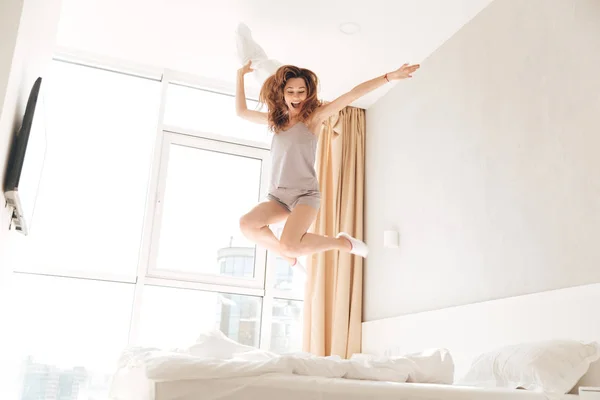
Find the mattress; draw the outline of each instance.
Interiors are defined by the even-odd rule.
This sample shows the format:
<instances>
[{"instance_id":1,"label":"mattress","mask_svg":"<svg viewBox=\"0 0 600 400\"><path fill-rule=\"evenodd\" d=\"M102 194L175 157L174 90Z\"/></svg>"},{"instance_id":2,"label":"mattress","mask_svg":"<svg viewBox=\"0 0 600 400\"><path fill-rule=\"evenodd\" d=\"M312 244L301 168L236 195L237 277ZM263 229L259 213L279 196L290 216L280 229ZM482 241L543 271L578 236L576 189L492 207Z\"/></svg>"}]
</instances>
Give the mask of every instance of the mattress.
<instances>
[{"instance_id":1,"label":"mattress","mask_svg":"<svg viewBox=\"0 0 600 400\"><path fill-rule=\"evenodd\" d=\"M573 394L554 397L550 397L542 393L521 390L501 389L491 389L428 383L400 383L305 376L274 373L251 377L237 378L203 379L168 381L155 381L148 379L138 370L130 370L114 377L111 400L279 400L397 400L543 400L575 400L579 397Z\"/></svg>"}]
</instances>

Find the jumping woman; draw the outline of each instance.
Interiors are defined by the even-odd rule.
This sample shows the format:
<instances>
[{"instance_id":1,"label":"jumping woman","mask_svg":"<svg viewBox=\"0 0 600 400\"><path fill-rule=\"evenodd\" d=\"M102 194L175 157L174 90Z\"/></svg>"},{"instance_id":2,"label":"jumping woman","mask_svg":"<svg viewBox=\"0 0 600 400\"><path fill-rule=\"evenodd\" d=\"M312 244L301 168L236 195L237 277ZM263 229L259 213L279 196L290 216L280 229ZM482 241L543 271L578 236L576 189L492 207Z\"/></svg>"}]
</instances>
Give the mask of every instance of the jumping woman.
<instances>
[{"instance_id":1,"label":"jumping woman","mask_svg":"<svg viewBox=\"0 0 600 400\"><path fill-rule=\"evenodd\" d=\"M244 75L253 71L250 61L237 71L236 112L238 116L255 123L266 124L273 133L271 148L271 172L267 200L257 205L240 219L240 229L248 239L283 257L294 267L299 257L329 250L345 251L363 257L367 257L368 249L365 243L343 232L334 237L323 236L307 232L317 216L321 198L315 167L317 137L325 121L356 100L390 81L410 78L420 65L405 65L394 71L362 83L333 101L325 104L317 98L318 78L312 71L289 65L282 66L263 83L258 100L267 106L267 113L247 109L244 84ZM279 241L269 227L269 225L286 221Z\"/></svg>"}]
</instances>

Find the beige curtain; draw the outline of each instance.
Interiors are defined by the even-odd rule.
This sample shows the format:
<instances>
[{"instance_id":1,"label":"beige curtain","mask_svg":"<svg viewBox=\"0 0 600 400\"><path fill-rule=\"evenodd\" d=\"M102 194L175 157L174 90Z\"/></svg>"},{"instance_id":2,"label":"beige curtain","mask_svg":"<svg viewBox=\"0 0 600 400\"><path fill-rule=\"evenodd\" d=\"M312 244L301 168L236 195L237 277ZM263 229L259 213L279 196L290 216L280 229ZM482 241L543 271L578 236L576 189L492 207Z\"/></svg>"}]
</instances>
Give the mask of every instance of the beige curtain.
<instances>
[{"instance_id":1,"label":"beige curtain","mask_svg":"<svg viewBox=\"0 0 600 400\"><path fill-rule=\"evenodd\" d=\"M313 255L307 259L307 280L304 307L304 325L303 350L319 356L336 355L347 358L361 351L362 294L363 280L363 259L345 252L330 251ZM362 240L363 236L365 133L365 110L347 106L337 116L330 119L324 126L319 141L316 166L322 194L321 207L312 230L316 233L333 237L342 231Z\"/></svg>"}]
</instances>

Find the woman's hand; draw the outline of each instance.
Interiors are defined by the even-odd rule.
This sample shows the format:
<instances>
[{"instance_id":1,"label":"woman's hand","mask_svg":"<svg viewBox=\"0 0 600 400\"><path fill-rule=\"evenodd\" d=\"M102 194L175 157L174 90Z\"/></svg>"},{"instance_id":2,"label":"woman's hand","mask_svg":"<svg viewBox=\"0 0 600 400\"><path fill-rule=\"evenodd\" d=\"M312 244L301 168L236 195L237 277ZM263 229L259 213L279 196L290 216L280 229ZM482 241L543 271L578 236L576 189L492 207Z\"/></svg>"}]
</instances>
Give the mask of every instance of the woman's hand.
<instances>
[{"instance_id":1,"label":"woman's hand","mask_svg":"<svg viewBox=\"0 0 600 400\"><path fill-rule=\"evenodd\" d=\"M411 78L413 73L418 69L421 68L419 64L414 65L410 65L406 63L396 70L387 74L387 78L390 80L398 80L402 79Z\"/></svg>"},{"instance_id":2,"label":"woman's hand","mask_svg":"<svg viewBox=\"0 0 600 400\"><path fill-rule=\"evenodd\" d=\"M255 70L251 68L251 65L252 61L250 60L242 67L237 71L243 75L244 75L250 72L252 72Z\"/></svg>"}]
</instances>

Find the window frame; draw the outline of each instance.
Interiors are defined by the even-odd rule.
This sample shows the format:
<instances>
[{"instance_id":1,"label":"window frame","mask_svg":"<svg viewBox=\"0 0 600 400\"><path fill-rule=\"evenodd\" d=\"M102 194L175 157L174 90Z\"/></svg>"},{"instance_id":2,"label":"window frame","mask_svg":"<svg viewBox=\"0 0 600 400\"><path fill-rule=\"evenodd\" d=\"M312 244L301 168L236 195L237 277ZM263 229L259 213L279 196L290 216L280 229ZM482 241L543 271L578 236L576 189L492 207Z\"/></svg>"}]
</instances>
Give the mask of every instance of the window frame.
<instances>
[{"instance_id":1,"label":"window frame","mask_svg":"<svg viewBox=\"0 0 600 400\"><path fill-rule=\"evenodd\" d=\"M162 144L160 151L160 163L158 171L158 180L153 198L154 204L154 214L152 220L151 231L150 252L147 267L146 276L150 278L161 278L224 285L236 287L263 288L265 280L266 260L267 249L256 246L254 270L254 277L249 279L200 273L183 272L160 269L156 266L157 258L157 253L160 241L162 214L162 206L164 199L168 165L171 145L180 145L196 149L218 152L224 154L246 157L261 160L261 176L259 184L259 198L263 198L266 194L269 152L264 150L206 138L196 134L192 135L181 132L163 131Z\"/></svg>"},{"instance_id":2,"label":"window frame","mask_svg":"<svg viewBox=\"0 0 600 400\"><path fill-rule=\"evenodd\" d=\"M58 47L51 62L63 62L77 65L82 68L95 68L130 76L135 79L146 79L161 82L160 99L154 143L149 168L146 199L135 275L117 275L109 273L68 270L21 271L16 264L12 271L17 273L75 278L133 284L134 288L128 339L130 345L137 344L144 288L147 285L255 296L262 297L259 348L269 350L270 342L273 304L276 299L304 301L304 291L284 291L275 288L276 261L274 255L257 245L255 261L255 278L249 279L202 274L192 274L156 269L156 251L158 242L157 227L161 210L158 204L163 200L166 167L168 160L168 148L172 142L206 150L213 150L262 159L261 169L260 198L266 196L268 173L270 166L270 146L265 143L163 124L164 118L168 85L177 84L222 95L235 96L235 86L228 83L203 78L187 73L117 61L105 57ZM247 100L258 101L252 89L247 88Z\"/></svg>"}]
</instances>

